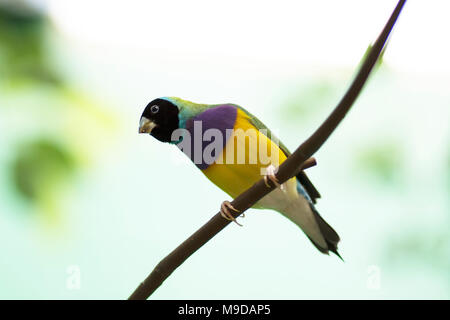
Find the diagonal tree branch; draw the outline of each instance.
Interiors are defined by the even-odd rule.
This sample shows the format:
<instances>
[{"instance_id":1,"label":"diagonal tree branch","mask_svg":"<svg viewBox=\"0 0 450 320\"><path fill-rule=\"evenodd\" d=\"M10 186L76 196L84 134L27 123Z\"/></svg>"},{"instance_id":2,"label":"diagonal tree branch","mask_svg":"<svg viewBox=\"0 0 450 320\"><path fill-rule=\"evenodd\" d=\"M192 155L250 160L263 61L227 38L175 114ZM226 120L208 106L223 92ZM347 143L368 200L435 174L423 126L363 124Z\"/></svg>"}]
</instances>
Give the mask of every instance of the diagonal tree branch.
<instances>
[{"instance_id":1,"label":"diagonal tree branch","mask_svg":"<svg viewBox=\"0 0 450 320\"><path fill-rule=\"evenodd\" d=\"M276 176L281 184L297 174L307 161L306 166L311 164L310 158L325 142L345 116L361 91L369 75L381 53L391 31L406 1L400 0L390 18L362 64L350 87L334 110L318 129L287 158L279 167ZM190 256L230 223L218 213L204 225L162 260L132 294L128 299L147 299L163 282L178 267ZM240 211L233 216L237 217L274 189L272 181L269 189L262 178L251 187L234 199L231 203L233 207Z\"/></svg>"}]
</instances>

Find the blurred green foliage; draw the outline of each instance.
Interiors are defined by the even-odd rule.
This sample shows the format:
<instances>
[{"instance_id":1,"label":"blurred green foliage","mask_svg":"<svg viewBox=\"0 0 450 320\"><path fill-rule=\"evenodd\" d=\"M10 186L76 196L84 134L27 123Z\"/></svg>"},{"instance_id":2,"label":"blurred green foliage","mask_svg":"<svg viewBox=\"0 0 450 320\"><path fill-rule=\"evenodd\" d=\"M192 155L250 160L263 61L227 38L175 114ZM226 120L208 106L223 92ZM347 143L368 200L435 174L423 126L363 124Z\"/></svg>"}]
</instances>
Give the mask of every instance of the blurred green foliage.
<instances>
[{"instance_id":1,"label":"blurred green foliage","mask_svg":"<svg viewBox=\"0 0 450 320\"><path fill-rule=\"evenodd\" d=\"M47 20L44 14L33 7L28 2L20 1L7 1L0 3L0 80L9 86L4 86L3 90L12 89L14 90L4 91L12 96L25 96L29 94L26 87L13 85L26 83L32 88L50 84L54 88L59 91L60 87L55 85L61 84L61 81L54 71L48 58L48 50L46 44ZM17 141L17 147L12 157L11 172L12 182L19 194L28 200L37 203L42 202L42 197L49 198L53 189L57 190L75 169L75 163L69 151L65 150L62 146L51 139L41 139L34 137L29 137L22 141ZM25 110L36 107L31 102L27 105L17 105L14 107Z\"/></svg>"},{"instance_id":2,"label":"blurred green foliage","mask_svg":"<svg viewBox=\"0 0 450 320\"><path fill-rule=\"evenodd\" d=\"M96 141L92 136L101 137L104 129L110 119L90 96L73 88L65 79L65 75L58 70L51 59L52 49L48 40L52 35L52 28L44 12L37 10L29 1L2 1L0 5L0 89L4 103L9 108L4 108L4 115L9 116L11 123L16 123L19 116L21 125L27 128L27 132L18 136L10 135L12 144L9 176L17 194L29 201L41 213L51 213L55 216L64 213L61 207L62 199L67 185L74 181L73 177L88 157ZM9 130L13 132L17 129L12 125Z\"/></svg>"},{"instance_id":3,"label":"blurred green foliage","mask_svg":"<svg viewBox=\"0 0 450 320\"><path fill-rule=\"evenodd\" d=\"M418 229L404 234L393 235L386 244L384 258L388 264L400 268L405 268L405 266L420 265L425 268L430 267L436 275L441 276L450 289L450 234L447 224L447 228L441 229L436 228L429 230Z\"/></svg>"},{"instance_id":4,"label":"blurred green foliage","mask_svg":"<svg viewBox=\"0 0 450 320\"><path fill-rule=\"evenodd\" d=\"M447 181L447 186L449 196L450 194L450 146L449 144L448 150L447 161L446 169ZM447 199L450 201L450 197ZM450 202L449 203L450 206Z\"/></svg>"},{"instance_id":5,"label":"blurred green foliage","mask_svg":"<svg viewBox=\"0 0 450 320\"><path fill-rule=\"evenodd\" d=\"M60 83L61 79L56 74L48 60L48 55L46 51L45 38L46 34L47 22L45 17L42 13L25 6L18 6L11 2L6 2L0 6L0 77L7 78L10 80L23 80L27 79L55 85Z\"/></svg>"},{"instance_id":6,"label":"blurred green foliage","mask_svg":"<svg viewBox=\"0 0 450 320\"><path fill-rule=\"evenodd\" d=\"M400 182L403 174L404 162L404 156L401 148L401 144L393 142L387 142L385 143L374 143L365 145L356 158L356 165L360 172L367 174L371 179L387 186L391 186Z\"/></svg>"},{"instance_id":7,"label":"blurred green foliage","mask_svg":"<svg viewBox=\"0 0 450 320\"><path fill-rule=\"evenodd\" d=\"M52 141L44 140L36 140L19 148L12 165L13 180L20 194L29 200L33 200L45 189L52 189L58 186L67 179L69 175L73 174L75 167L75 161L68 151L59 145Z\"/></svg>"},{"instance_id":8,"label":"blurred green foliage","mask_svg":"<svg viewBox=\"0 0 450 320\"><path fill-rule=\"evenodd\" d=\"M321 79L321 80L310 83L309 84L296 86L291 95L289 95L285 102L281 104L282 108L280 114L283 120L290 122L306 121L320 110L329 108L330 104L334 103L334 98L337 88L336 84L332 80L326 79ZM303 88L300 90L297 88Z\"/></svg>"},{"instance_id":9,"label":"blurred green foliage","mask_svg":"<svg viewBox=\"0 0 450 320\"><path fill-rule=\"evenodd\" d=\"M304 84L297 83L293 86L292 93L287 95L287 99L282 104L282 111L280 113L283 120L289 122L308 121L313 116L323 110L328 110L331 106L335 105L342 92L343 88L340 87L341 83L341 79L335 79L326 76ZM372 47L372 45L369 45L360 61L358 67L354 69L359 71L359 69ZM383 57L386 47L385 47L382 52L380 57L376 64L373 74L377 72L375 71L383 64Z\"/></svg>"}]
</instances>

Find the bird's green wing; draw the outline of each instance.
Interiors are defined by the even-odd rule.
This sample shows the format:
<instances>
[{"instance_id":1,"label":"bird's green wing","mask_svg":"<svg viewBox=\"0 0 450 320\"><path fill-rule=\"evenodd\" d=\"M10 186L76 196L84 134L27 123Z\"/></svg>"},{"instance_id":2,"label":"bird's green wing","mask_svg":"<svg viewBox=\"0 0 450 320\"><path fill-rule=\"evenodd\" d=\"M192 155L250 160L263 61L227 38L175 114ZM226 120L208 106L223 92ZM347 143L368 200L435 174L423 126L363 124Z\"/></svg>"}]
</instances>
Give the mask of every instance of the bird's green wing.
<instances>
[{"instance_id":1,"label":"bird's green wing","mask_svg":"<svg viewBox=\"0 0 450 320\"><path fill-rule=\"evenodd\" d=\"M267 137L273 141L277 142L280 148L287 157L291 154L291 153L287 147L271 132L269 128L256 117L252 114L242 107L235 105L240 109L249 116L251 123L259 130L265 130ZM316 199L322 197L318 191L309 179L304 171L301 171L296 177L306 190L312 199L313 203L316 203Z\"/></svg>"},{"instance_id":2,"label":"bird's green wing","mask_svg":"<svg viewBox=\"0 0 450 320\"><path fill-rule=\"evenodd\" d=\"M259 130L266 130L264 131L268 134L265 135L273 141L278 142L278 145L285 155L288 156L291 154L287 147L273 134L269 128L256 117L248 111L242 107L240 106L234 105L237 107L249 116L250 120L251 123Z\"/></svg>"}]
</instances>

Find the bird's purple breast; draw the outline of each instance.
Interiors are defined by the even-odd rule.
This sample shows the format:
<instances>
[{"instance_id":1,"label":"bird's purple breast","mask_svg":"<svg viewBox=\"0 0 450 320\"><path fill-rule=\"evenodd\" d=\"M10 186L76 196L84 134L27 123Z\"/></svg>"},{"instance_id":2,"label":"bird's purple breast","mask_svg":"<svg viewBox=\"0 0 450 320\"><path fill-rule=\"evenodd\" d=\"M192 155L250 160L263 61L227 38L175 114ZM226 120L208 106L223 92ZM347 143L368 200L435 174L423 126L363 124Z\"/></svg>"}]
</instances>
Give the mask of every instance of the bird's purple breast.
<instances>
[{"instance_id":1,"label":"bird's purple breast","mask_svg":"<svg viewBox=\"0 0 450 320\"><path fill-rule=\"evenodd\" d=\"M235 125L237 114L237 109L235 105L226 104L211 108L186 121L186 129L189 133L190 137L190 150L183 150L199 169L203 170L209 167L220 154L222 150L218 150L212 146L220 146L225 147Z\"/></svg>"}]
</instances>

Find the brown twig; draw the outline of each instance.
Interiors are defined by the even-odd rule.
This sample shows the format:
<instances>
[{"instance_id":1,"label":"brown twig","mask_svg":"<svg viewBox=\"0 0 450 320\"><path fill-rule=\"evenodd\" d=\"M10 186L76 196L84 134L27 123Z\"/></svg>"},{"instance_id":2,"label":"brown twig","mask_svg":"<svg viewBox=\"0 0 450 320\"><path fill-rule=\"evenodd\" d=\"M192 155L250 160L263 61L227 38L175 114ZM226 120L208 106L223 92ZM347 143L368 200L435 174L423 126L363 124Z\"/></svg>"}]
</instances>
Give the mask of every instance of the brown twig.
<instances>
[{"instance_id":1,"label":"brown twig","mask_svg":"<svg viewBox=\"0 0 450 320\"><path fill-rule=\"evenodd\" d=\"M310 158L303 162L303 163L300 167L300 171L305 170L312 167L317 165L316 159L314 157L310 157Z\"/></svg>"},{"instance_id":2,"label":"brown twig","mask_svg":"<svg viewBox=\"0 0 450 320\"><path fill-rule=\"evenodd\" d=\"M319 128L286 159L279 167L276 176L280 184L296 175L301 168L311 164L309 158L321 147L345 116L361 91L386 42L389 35L406 1L400 0L390 18L363 63L351 85L335 109ZM207 242L230 223L218 213L204 225L162 260L132 294L128 299L147 299L162 283L166 278L190 256ZM251 187L234 199L231 203L233 207L240 211L233 216L237 217L274 189L272 182L269 189L262 178Z\"/></svg>"}]
</instances>

